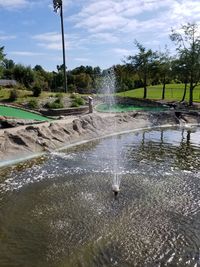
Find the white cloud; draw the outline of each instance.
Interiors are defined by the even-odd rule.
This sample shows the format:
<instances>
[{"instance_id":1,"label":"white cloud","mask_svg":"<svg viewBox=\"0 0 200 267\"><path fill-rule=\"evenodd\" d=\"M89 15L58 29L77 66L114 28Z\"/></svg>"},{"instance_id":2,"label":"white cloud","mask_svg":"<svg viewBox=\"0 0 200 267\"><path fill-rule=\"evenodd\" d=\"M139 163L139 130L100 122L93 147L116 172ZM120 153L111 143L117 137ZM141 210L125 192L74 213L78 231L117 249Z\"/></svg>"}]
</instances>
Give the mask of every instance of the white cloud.
<instances>
[{"instance_id":1,"label":"white cloud","mask_svg":"<svg viewBox=\"0 0 200 267\"><path fill-rule=\"evenodd\" d=\"M84 30L88 30L88 38L93 37L98 34L107 42L116 42L120 34L125 36L125 42L127 39L127 34L131 33L139 35L141 34L153 32L162 34L162 36L169 34L172 26L180 26L181 23L186 23L189 21L200 21L200 2L196 0L167 0L163 1L157 0L100 0L99 1L93 0L83 1L79 12L69 19L74 23L76 29ZM111 38L109 39L109 32Z\"/></svg>"},{"instance_id":2,"label":"white cloud","mask_svg":"<svg viewBox=\"0 0 200 267\"><path fill-rule=\"evenodd\" d=\"M99 1L88 1L88 4L84 4L82 10L72 18L76 23L76 27L82 27L87 28L88 31L97 32L101 30L106 30L105 29L109 31L115 29L120 30L120 27L125 27L131 20L136 19L133 17L144 12L155 11L162 7L170 6L174 2L171 0L162 1L154 0L156 1L143 0L139 1L133 0L101 0Z\"/></svg>"},{"instance_id":3,"label":"white cloud","mask_svg":"<svg viewBox=\"0 0 200 267\"><path fill-rule=\"evenodd\" d=\"M0 0L0 7L7 8L14 8L23 7L29 3L25 0Z\"/></svg>"},{"instance_id":4,"label":"white cloud","mask_svg":"<svg viewBox=\"0 0 200 267\"><path fill-rule=\"evenodd\" d=\"M98 40L98 42L103 43L117 43L119 40L119 38L111 33L106 32L104 33L96 33L89 36L89 38L94 40Z\"/></svg>"},{"instance_id":5,"label":"white cloud","mask_svg":"<svg viewBox=\"0 0 200 267\"><path fill-rule=\"evenodd\" d=\"M33 39L41 41L50 42L57 42L59 41L60 43L61 39L61 34L60 34L56 32L49 32L47 33L39 34L32 37Z\"/></svg>"},{"instance_id":6,"label":"white cloud","mask_svg":"<svg viewBox=\"0 0 200 267\"><path fill-rule=\"evenodd\" d=\"M37 45L46 49L60 51L58 50L62 50L62 44L60 43L38 43Z\"/></svg>"},{"instance_id":7,"label":"white cloud","mask_svg":"<svg viewBox=\"0 0 200 267\"><path fill-rule=\"evenodd\" d=\"M9 54L19 56L29 56L27 57L32 56L30 57L34 56L32 57L37 56L42 56L46 54L37 52L26 51L13 51L9 52Z\"/></svg>"},{"instance_id":8,"label":"white cloud","mask_svg":"<svg viewBox=\"0 0 200 267\"><path fill-rule=\"evenodd\" d=\"M9 35L1 34L0 32L0 41L11 40L11 39L15 39L17 37L14 35Z\"/></svg>"},{"instance_id":9,"label":"white cloud","mask_svg":"<svg viewBox=\"0 0 200 267\"><path fill-rule=\"evenodd\" d=\"M47 33L39 34L31 37L38 42L37 45L46 49L53 50L62 50L62 36L60 33L56 32L49 32ZM65 45L67 49L84 49L84 48L83 44L88 41L88 39L82 38L77 34L65 34Z\"/></svg>"},{"instance_id":10,"label":"white cloud","mask_svg":"<svg viewBox=\"0 0 200 267\"><path fill-rule=\"evenodd\" d=\"M48 4L49 0L0 0L0 9L1 7L9 10L22 8L27 7L38 7L43 6Z\"/></svg>"},{"instance_id":11,"label":"white cloud","mask_svg":"<svg viewBox=\"0 0 200 267\"><path fill-rule=\"evenodd\" d=\"M62 48L62 37L60 33L54 32L49 32L47 33L40 34L33 36L32 35L32 39L36 40L38 41L37 45L44 48L52 50L61 50Z\"/></svg>"},{"instance_id":12,"label":"white cloud","mask_svg":"<svg viewBox=\"0 0 200 267\"><path fill-rule=\"evenodd\" d=\"M120 48L115 48L113 49L114 53L115 53L119 56L127 56L133 54L133 51L131 50Z\"/></svg>"},{"instance_id":13,"label":"white cloud","mask_svg":"<svg viewBox=\"0 0 200 267\"><path fill-rule=\"evenodd\" d=\"M88 62L92 61L88 58L78 57L79 58L74 58L75 61L84 62Z\"/></svg>"}]
</instances>

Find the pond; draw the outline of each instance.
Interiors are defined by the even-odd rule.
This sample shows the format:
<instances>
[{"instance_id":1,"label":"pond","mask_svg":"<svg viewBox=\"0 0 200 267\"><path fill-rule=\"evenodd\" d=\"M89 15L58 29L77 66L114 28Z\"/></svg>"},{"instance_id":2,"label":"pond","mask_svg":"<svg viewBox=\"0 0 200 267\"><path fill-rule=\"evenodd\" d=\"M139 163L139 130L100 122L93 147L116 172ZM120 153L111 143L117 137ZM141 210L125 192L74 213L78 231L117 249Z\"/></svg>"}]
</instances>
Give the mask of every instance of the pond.
<instances>
[{"instance_id":1,"label":"pond","mask_svg":"<svg viewBox=\"0 0 200 267\"><path fill-rule=\"evenodd\" d=\"M120 112L137 111L163 111L169 109L168 107L162 106L142 106L126 104L111 104L113 105L105 104L100 104L96 106L95 109L100 112Z\"/></svg>"},{"instance_id":2,"label":"pond","mask_svg":"<svg viewBox=\"0 0 200 267\"><path fill-rule=\"evenodd\" d=\"M45 156L0 169L0 266L40 267L73 267L116 266L120 267L137 266L199 266L200 262L200 151L200 128L190 128L186 129L168 128L120 135L95 141L59 152L55 152ZM113 176L113 145L117 143L116 149L118 173L121 179L121 189L117 200L113 196L111 188Z\"/></svg>"}]
</instances>

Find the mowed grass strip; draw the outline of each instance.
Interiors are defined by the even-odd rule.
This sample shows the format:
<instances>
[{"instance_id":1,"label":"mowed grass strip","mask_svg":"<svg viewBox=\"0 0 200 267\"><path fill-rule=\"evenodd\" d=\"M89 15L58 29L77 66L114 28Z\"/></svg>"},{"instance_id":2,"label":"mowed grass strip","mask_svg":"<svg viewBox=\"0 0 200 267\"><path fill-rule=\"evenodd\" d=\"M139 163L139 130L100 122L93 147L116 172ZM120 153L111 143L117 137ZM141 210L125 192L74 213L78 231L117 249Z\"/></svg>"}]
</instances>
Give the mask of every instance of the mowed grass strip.
<instances>
[{"instance_id":1,"label":"mowed grass strip","mask_svg":"<svg viewBox=\"0 0 200 267\"><path fill-rule=\"evenodd\" d=\"M167 84L166 87L165 95L165 99L168 100L181 101L184 91L184 84ZM147 98L150 99L161 99L162 97L162 85L157 85L153 86L148 86L147 89ZM125 97L130 97L143 98L144 89L143 88L140 88L136 89L123 92L117 93L117 95ZM200 85L196 87L195 88L193 92L193 101L198 102L200 102ZM188 86L185 100L188 101L189 97L189 86Z\"/></svg>"}]
</instances>

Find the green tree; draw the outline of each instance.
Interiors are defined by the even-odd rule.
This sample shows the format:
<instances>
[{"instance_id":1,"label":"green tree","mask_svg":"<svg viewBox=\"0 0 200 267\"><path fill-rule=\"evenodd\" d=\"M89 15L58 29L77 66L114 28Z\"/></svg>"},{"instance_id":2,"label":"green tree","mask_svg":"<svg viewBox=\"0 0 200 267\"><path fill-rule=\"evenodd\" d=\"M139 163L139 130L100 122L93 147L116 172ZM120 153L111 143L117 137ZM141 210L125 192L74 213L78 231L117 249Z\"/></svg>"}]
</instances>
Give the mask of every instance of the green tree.
<instances>
[{"instance_id":1,"label":"green tree","mask_svg":"<svg viewBox=\"0 0 200 267\"><path fill-rule=\"evenodd\" d=\"M160 80L161 81L163 86L162 91L162 99L165 99L165 94L166 84L169 80L170 75L171 71L171 57L169 55L169 51L166 47L165 49L165 52L159 52L158 55L158 73Z\"/></svg>"},{"instance_id":2,"label":"green tree","mask_svg":"<svg viewBox=\"0 0 200 267\"><path fill-rule=\"evenodd\" d=\"M52 82L52 75L43 69L42 66L38 65L37 65L33 68L34 74L34 81L35 85L36 85L42 88L43 90L48 91L50 89Z\"/></svg>"},{"instance_id":3,"label":"green tree","mask_svg":"<svg viewBox=\"0 0 200 267\"><path fill-rule=\"evenodd\" d=\"M128 90L134 89L134 83L133 72L132 74L133 69L130 68L128 64L124 65L117 64L119 65L115 65L114 68L116 79L116 83L117 91L122 92L120 91L124 91L124 92Z\"/></svg>"},{"instance_id":4,"label":"green tree","mask_svg":"<svg viewBox=\"0 0 200 267\"><path fill-rule=\"evenodd\" d=\"M181 102L185 100L187 90L187 86L189 81L189 72L188 67L185 63L187 60L188 59L184 57L184 54L179 57L179 58L172 60L172 64L171 65L172 69L173 77L175 80L179 80L180 82L184 83L184 90L183 95L181 101Z\"/></svg>"},{"instance_id":5,"label":"green tree","mask_svg":"<svg viewBox=\"0 0 200 267\"><path fill-rule=\"evenodd\" d=\"M85 73L81 73L81 74L75 76L75 84L78 92L81 93L90 93L91 91L92 79L89 74Z\"/></svg>"},{"instance_id":6,"label":"green tree","mask_svg":"<svg viewBox=\"0 0 200 267\"><path fill-rule=\"evenodd\" d=\"M13 69L13 75L14 79L21 83L22 84L27 88L30 88L32 84L34 81L34 73L30 66L27 67L20 64L16 64Z\"/></svg>"},{"instance_id":7,"label":"green tree","mask_svg":"<svg viewBox=\"0 0 200 267\"><path fill-rule=\"evenodd\" d=\"M146 48L141 44L137 41L135 41L136 48L139 50L138 54L137 54L133 56L129 56L127 57L128 63L130 63L138 74L143 83L144 91L143 99L147 97L147 81L150 77L151 75L152 67L154 63L156 57L156 53L154 52L150 49L146 50Z\"/></svg>"},{"instance_id":8,"label":"green tree","mask_svg":"<svg viewBox=\"0 0 200 267\"><path fill-rule=\"evenodd\" d=\"M185 25L183 25L179 31L172 30L172 34L170 35L170 39L175 43L176 47L179 57L182 57L182 59L185 59L185 65L188 72L189 82L190 87L189 88L189 105L193 105L193 92L194 88L198 85L200 78L200 39L199 30L200 30L198 25L194 23L188 23Z\"/></svg>"},{"instance_id":9,"label":"green tree","mask_svg":"<svg viewBox=\"0 0 200 267\"><path fill-rule=\"evenodd\" d=\"M3 70L3 61L5 56L4 51L4 47L0 47L0 78L1 78Z\"/></svg>"},{"instance_id":10,"label":"green tree","mask_svg":"<svg viewBox=\"0 0 200 267\"><path fill-rule=\"evenodd\" d=\"M3 78L8 79L13 79L13 71L15 64L13 60L11 59L4 58L3 61L2 66L3 64Z\"/></svg>"}]
</instances>

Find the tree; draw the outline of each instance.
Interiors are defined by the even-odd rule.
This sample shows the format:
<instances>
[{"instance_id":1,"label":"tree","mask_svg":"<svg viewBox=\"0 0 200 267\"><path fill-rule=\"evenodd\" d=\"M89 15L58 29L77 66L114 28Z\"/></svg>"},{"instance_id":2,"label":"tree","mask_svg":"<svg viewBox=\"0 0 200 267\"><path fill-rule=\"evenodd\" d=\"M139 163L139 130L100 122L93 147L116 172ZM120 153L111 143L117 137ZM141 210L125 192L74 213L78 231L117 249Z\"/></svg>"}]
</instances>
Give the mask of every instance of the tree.
<instances>
[{"instance_id":1,"label":"tree","mask_svg":"<svg viewBox=\"0 0 200 267\"><path fill-rule=\"evenodd\" d=\"M137 73L138 73L143 83L144 91L143 99L147 97L147 81L150 76L150 75L154 61L156 57L156 53L154 52L150 49L146 50L146 48L141 44L137 41L135 41L135 44L137 48L139 51L135 56L128 56L127 59L132 65Z\"/></svg>"},{"instance_id":2,"label":"tree","mask_svg":"<svg viewBox=\"0 0 200 267\"><path fill-rule=\"evenodd\" d=\"M1 77L3 69L3 61L5 56L4 51L4 47L0 47L0 77Z\"/></svg>"},{"instance_id":3,"label":"tree","mask_svg":"<svg viewBox=\"0 0 200 267\"><path fill-rule=\"evenodd\" d=\"M181 101L181 102L185 100L187 89L187 87L189 79L189 72L188 67L185 63L187 60L187 58L184 58L184 55L181 55L179 58L172 60L172 65L171 63L172 71L173 75L175 79L177 79L183 83L184 83L184 90L183 95Z\"/></svg>"},{"instance_id":4,"label":"tree","mask_svg":"<svg viewBox=\"0 0 200 267\"><path fill-rule=\"evenodd\" d=\"M189 84L190 84L189 91L189 105L191 106L193 103L193 92L194 88L198 85L200 78L200 39L199 30L200 30L197 24L193 23L188 23L185 25L183 25L179 31L172 30L172 34L170 35L170 39L175 43L176 47L179 57L181 57L186 60L185 61L184 63L187 70L188 70Z\"/></svg>"},{"instance_id":5,"label":"tree","mask_svg":"<svg viewBox=\"0 0 200 267\"><path fill-rule=\"evenodd\" d=\"M162 99L165 99L165 90L166 84L169 79L169 77L171 70L171 57L169 55L169 51L166 47L165 49L165 52L159 52L158 55L158 73L160 80L161 81L163 86L162 91Z\"/></svg>"},{"instance_id":6,"label":"tree","mask_svg":"<svg viewBox=\"0 0 200 267\"><path fill-rule=\"evenodd\" d=\"M62 0L53 0L53 4L54 10L57 14L58 10L60 10L61 24L62 40L63 59L63 63L64 69L63 67L64 79L64 89L66 93L67 91L67 81L66 70L65 53L65 44L64 31L63 14L63 5Z\"/></svg>"},{"instance_id":7,"label":"tree","mask_svg":"<svg viewBox=\"0 0 200 267\"><path fill-rule=\"evenodd\" d=\"M78 93L91 93L92 83L92 79L89 74L85 73L82 73L75 76L75 83Z\"/></svg>"},{"instance_id":8,"label":"tree","mask_svg":"<svg viewBox=\"0 0 200 267\"><path fill-rule=\"evenodd\" d=\"M4 58L2 63L3 67L3 78L8 79L13 79L13 70L15 65L14 61L10 59Z\"/></svg>"},{"instance_id":9,"label":"tree","mask_svg":"<svg viewBox=\"0 0 200 267\"><path fill-rule=\"evenodd\" d=\"M50 88L52 83L52 75L48 72L43 69L42 66L38 65L37 65L33 68L34 74L34 81L35 85L40 86L43 90L47 90L47 92Z\"/></svg>"},{"instance_id":10,"label":"tree","mask_svg":"<svg viewBox=\"0 0 200 267\"><path fill-rule=\"evenodd\" d=\"M13 69L13 75L15 80L16 80L25 86L25 87L30 88L32 84L34 81L34 73L30 66L27 67L20 64L16 64Z\"/></svg>"}]
</instances>

